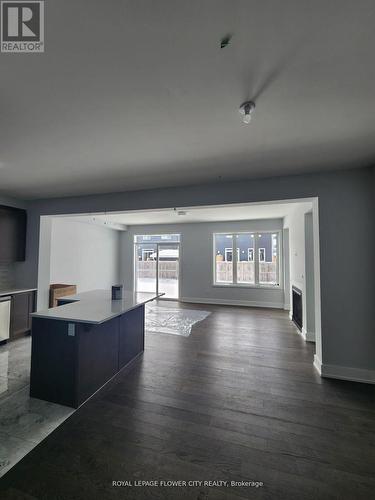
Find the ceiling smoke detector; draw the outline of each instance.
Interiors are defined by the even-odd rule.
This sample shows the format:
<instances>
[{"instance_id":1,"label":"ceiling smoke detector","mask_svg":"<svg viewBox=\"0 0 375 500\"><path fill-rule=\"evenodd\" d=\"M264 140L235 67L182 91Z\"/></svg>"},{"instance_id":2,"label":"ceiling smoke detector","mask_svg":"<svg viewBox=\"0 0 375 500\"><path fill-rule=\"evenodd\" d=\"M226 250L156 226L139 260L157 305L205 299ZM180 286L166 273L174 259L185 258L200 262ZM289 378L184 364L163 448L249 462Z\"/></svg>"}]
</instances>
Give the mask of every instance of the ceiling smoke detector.
<instances>
[{"instance_id":1,"label":"ceiling smoke detector","mask_svg":"<svg viewBox=\"0 0 375 500\"><path fill-rule=\"evenodd\" d=\"M246 101L240 106L239 111L240 114L243 115L242 120L245 124L249 124L251 120L251 115L255 108L255 103L252 101Z\"/></svg>"}]
</instances>

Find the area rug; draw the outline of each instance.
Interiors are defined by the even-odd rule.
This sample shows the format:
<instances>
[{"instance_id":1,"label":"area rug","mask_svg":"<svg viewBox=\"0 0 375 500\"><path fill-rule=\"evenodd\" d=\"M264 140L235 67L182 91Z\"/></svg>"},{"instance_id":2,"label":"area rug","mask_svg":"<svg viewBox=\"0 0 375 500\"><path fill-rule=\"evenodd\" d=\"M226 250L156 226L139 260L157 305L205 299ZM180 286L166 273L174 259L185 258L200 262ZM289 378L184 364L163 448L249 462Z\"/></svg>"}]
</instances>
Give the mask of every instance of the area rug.
<instances>
[{"instance_id":1,"label":"area rug","mask_svg":"<svg viewBox=\"0 0 375 500\"><path fill-rule=\"evenodd\" d=\"M210 315L210 312L206 311L186 309L180 309L149 304L146 309L145 322L145 329L146 333L155 334L165 334L178 335L188 337L191 333L193 325L203 320Z\"/></svg>"}]
</instances>

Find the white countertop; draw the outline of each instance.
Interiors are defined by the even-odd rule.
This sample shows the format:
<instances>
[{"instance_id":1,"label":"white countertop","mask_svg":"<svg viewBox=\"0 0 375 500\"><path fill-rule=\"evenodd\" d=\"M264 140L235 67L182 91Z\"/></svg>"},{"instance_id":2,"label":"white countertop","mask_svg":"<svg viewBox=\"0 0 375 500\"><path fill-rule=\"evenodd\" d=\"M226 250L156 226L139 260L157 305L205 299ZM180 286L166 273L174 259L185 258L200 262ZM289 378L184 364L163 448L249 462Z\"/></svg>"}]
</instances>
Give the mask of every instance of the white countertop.
<instances>
[{"instance_id":1,"label":"white countertop","mask_svg":"<svg viewBox=\"0 0 375 500\"><path fill-rule=\"evenodd\" d=\"M134 292L126 290L123 291L123 298L120 300L111 300L111 290L94 290L64 297L60 300L71 300L72 303L36 312L31 314L32 317L66 321L99 324L109 320L127 312L141 305L151 301L163 295L159 294L142 292Z\"/></svg>"},{"instance_id":2,"label":"white countertop","mask_svg":"<svg viewBox=\"0 0 375 500\"><path fill-rule=\"evenodd\" d=\"M35 288L29 288L25 289L19 288L14 288L12 289L8 289L0 290L0 296L14 295L15 294L24 293L38 290Z\"/></svg>"}]
</instances>

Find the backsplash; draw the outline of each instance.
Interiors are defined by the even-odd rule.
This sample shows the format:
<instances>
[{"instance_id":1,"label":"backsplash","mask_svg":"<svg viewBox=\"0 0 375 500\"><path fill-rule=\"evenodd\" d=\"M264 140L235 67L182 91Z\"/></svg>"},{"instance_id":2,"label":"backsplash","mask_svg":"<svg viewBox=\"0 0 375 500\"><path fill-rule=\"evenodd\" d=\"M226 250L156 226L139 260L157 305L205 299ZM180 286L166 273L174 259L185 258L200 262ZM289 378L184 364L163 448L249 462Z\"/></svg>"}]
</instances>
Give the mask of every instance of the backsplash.
<instances>
[{"instance_id":1,"label":"backsplash","mask_svg":"<svg viewBox=\"0 0 375 500\"><path fill-rule=\"evenodd\" d=\"M1 264L0 262L0 290L13 287L15 283L15 268L14 264Z\"/></svg>"}]
</instances>

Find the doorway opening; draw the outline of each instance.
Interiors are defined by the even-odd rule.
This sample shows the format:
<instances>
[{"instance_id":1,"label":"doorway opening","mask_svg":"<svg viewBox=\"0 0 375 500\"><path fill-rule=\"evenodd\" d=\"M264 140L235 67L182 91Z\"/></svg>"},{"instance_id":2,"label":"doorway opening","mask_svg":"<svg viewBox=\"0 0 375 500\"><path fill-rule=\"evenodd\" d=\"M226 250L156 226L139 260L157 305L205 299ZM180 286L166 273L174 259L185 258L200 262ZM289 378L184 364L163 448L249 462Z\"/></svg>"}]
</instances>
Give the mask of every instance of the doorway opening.
<instances>
[{"instance_id":1,"label":"doorway opening","mask_svg":"<svg viewBox=\"0 0 375 500\"><path fill-rule=\"evenodd\" d=\"M206 206L184 207L183 216L174 208L131 210L117 212L45 215L40 217L40 229L38 281L38 311L47 308L51 283L77 284L77 290L109 289L113 283L123 283L126 290L164 293L166 299L190 303L275 308L290 310L292 305L292 285L302 291L302 336L305 341L316 342L315 366L321 366L322 352L320 296L320 273L319 214L317 197L263 202ZM216 249L215 238L217 234L232 235L232 243ZM262 241L262 235L270 233L274 244L268 245ZM221 275L228 272L233 266L233 278ZM257 243L251 245L251 235L257 235ZM239 239L246 235L245 247Z\"/></svg>"},{"instance_id":2,"label":"doorway opening","mask_svg":"<svg viewBox=\"0 0 375 500\"><path fill-rule=\"evenodd\" d=\"M180 295L180 234L161 234L157 235L134 235L134 268L135 272L134 289L138 292L143 292L164 293L162 298L167 299L179 299Z\"/></svg>"}]
</instances>

